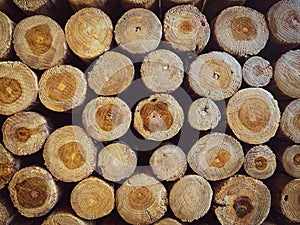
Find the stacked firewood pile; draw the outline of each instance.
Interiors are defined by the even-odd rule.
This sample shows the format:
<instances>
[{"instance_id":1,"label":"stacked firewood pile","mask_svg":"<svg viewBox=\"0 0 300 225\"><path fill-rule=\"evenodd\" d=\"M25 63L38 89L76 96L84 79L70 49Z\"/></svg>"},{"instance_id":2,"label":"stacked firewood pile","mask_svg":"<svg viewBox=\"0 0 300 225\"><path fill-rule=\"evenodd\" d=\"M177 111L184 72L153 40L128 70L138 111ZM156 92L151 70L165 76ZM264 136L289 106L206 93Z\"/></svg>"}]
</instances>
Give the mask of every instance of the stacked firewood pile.
<instances>
[{"instance_id":1,"label":"stacked firewood pile","mask_svg":"<svg viewBox=\"0 0 300 225\"><path fill-rule=\"evenodd\" d=\"M300 224L300 0L103 0L0 0L0 123L2 140L0 144L0 225L120 225L124 224L145 225L177 225L182 224L213 225Z\"/></svg>"}]
</instances>

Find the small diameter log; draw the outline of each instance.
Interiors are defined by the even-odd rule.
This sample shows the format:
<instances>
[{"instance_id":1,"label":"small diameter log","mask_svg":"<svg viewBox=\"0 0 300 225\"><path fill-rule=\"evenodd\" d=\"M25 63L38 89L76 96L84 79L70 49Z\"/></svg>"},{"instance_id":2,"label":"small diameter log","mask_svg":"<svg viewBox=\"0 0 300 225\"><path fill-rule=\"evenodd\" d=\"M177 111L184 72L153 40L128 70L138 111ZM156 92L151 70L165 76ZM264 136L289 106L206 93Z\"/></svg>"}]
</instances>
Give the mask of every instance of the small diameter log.
<instances>
[{"instance_id":1,"label":"small diameter log","mask_svg":"<svg viewBox=\"0 0 300 225\"><path fill-rule=\"evenodd\" d=\"M168 201L167 196L167 191L163 185L157 180L155 178L145 174L139 174L130 178L117 190L116 197L116 205L118 212L123 219L128 223L135 225L141 224L146 225L151 224L159 220L166 213Z\"/></svg>"},{"instance_id":2,"label":"small diameter log","mask_svg":"<svg viewBox=\"0 0 300 225\"><path fill-rule=\"evenodd\" d=\"M126 56L122 54L115 52L110 51L105 53L98 58L93 66L91 70L88 74L88 83L90 88L94 90L97 95L102 95L106 96L119 94L127 88L131 83L134 77L135 72L133 64L131 60Z\"/></svg>"},{"instance_id":3,"label":"small diameter log","mask_svg":"<svg viewBox=\"0 0 300 225\"><path fill-rule=\"evenodd\" d=\"M106 6L111 0L68 0L69 3L71 7L74 11L78 11L84 8L90 8L88 7L98 8L102 10L104 10Z\"/></svg>"},{"instance_id":4,"label":"small diameter log","mask_svg":"<svg viewBox=\"0 0 300 225\"><path fill-rule=\"evenodd\" d=\"M155 150L150 159L149 163L153 172L156 176L159 179L165 181L172 181L176 180L180 178L185 174L187 167L187 162L185 153L184 153L180 147L171 144L167 144Z\"/></svg>"},{"instance_id":5,"label":"small diameter log","mask_svg":"<svg viewBox=\"0 0 300 225\"><path fill-rule=\"evenodd\" d=\"M0 47L0 60L8 59L13 57L13 48L12 46L13 32L15 25L14 23L7 15L0 11L0 36L1 40Z\"/></svg>"},{"instance_id":6,"label":"small diameter log","mask_svg":"<svg viewBox=\"0 0 300 225\"><path fill-rule=\"evenodd\" d=\"M129 107L124 101L117 97L99 97L90 101L86 106L83 112L82 117L83 124L88 134L98 141L110 141L118 138L124 135L129 129L132 118L131 112Z\"/></svg>"},{"instance_id":7,"label":"small diameter log","mask_svg":"<svg viewBox=\"0 0 300 225\"><path fill-rule=\"evenodd\" d=\"M13 40L14 46L16 53L24 63L30 67L35 69L42 70L50 68L54 66L62 63L66 56L67 50L67 46L64 33L62 29L58 23L49 17L41 15L37 15L35 16L27 17L16 25L13 36Z\"/></svg>"},{"instance_id":8,"label":"small diameter log","mask_svg":"<svg viewBox=\"0 0 300 225\"><path fill-rule=\"evenodd\" d=\"M202 177L195 175L187 175L182 178L175 183L172 188L170 192L169 203L172 211L177 218L184 222L191 222L197 220L205 215L208 211L210 207L213 194L212 188L208 182Z\"/></svg>"},{"instance_id":9,"label":"small diameter log","mask_svg":"<svg viewBox=\"0 0 300 225\"><path fill-rule=\"evenodd\" d=\"M300 2L297 0L293 0L287 1L281 0L274 4L269 10L267 16L269 27L273 39L277 42L281 44L292 45L296 45L300 44L300 39L299 35L300 31Z\"/></svg>"},{"instance_id":10,"label":"small diameter log","mask_svg":"<svg viewBox=\"0 0 300 225\"><path fill-rule=\"evenodd\" d=\"M263 87L269 84L270 81L273 76L273 69L269 62L261 57L259 56L253 56L247 60L243 66L242 72L243 76L243 80L250 86L255 87Z\"/></svg>"},{"instance_id":11,"label":"small diameter log","mask_svg":"<svg viewBox=\"0 0 300 225\"><path fill-rule=\"evenodd\" d=\"M122 16L118 21L115 27L114 33L117 44L122 48L132 54L145 54L156 49L160 42L162 35L162 26L160 21L156 15L151 11L147 9L139 8L135 8L126 12Z\"/></svg>"},{"instance_id":12,"label":"small diameter log","mask_svg":"<svg viewBox=\"0 0 300 225\"><path fill-rule=\"evenodd\" d=\"M94 220L102 217L109 214L113 210L115 201L114 194L114 188L104 181L96 177L91 177L82 181L75 186L71 194L70 202L73 209L79 217L89 220Z\"/></svg>"},{"instance_id":13,"label":"small diameter log","mask_svg":"<svg viewBox=\"0 0 300 225\"><path fill-rule=\"evenodd\" d=\"M23 63L17 61L15 62L9 62L0 62L0 114L7 115L11 115L15 113L23 110L30 106L36 99L38 92L38 79L35 73Z\"/></svg>"},{"instance_id":14,"label":"small diameter log","mask_svg":"<svg viewBox=\"0 0 300 225\"><path fill-rule=\"evenodd\" d=\"M68 212L61 211L57 211L59 212L56 212L47 217L47 219L41 224L44 225L64 224L67 225L96 225L92 222L89 222L81 219Z\"/></svg>"},{"instance_id":15,"label":"small diameter log","mask_svg":"<svg viewBox=\"0 0 300 225\"><path fill-rule=\"evenodd\" d=\"M134 8L143 8L150 9L154 6L157 1L158 0L120 0L120 2L122 6L125 10L128 10Z\"/></svg>"},{"instance_id":16,"label":"small diameter log","mask_svg":"<svg viewBox=\"0 0 300 225\"><path fill-rule=\"evenodd\" d=\"M98 156L98 166L100 170L100 174L107 180L115 182L122 180L131 176L135 170L137 165L137 157L135 152L128 146L124 144L120 143L114 143L104 147L99 153Z\"/></svg>"},{"instance_id":17,"label":"small diameter log","mask_svg":"<svg viewBox=\"0 0 300 225\"><path fill-rule=\"evenodd\" d=\"M294 145L285 149L285 150L282 157L282 163L285 170L289 175L296 178L300 178L300 145Z\"/></svg>"},{"instance_id":18,"label":"small diameter log","mask_svg":"<svg viewBox=\"0 0 300 225\"><path fill-rule=\"evenodd\" d=\"M254 178L259 179L266 179L272 176L275 170L277 165L276 162L276 157L274 153L272 151L269 146L265 145L260 145L252 148L245 154L244 168L247 174Z\"/></svg>"},{"instance_id":19,"label":"small diameter log","mask_svg":"<svg viewBox=\"0 0 300 225\"><path fill-rule=\"evenodd\" d=\"M281 199L280 204L282 213L292 222L296 223L300 223L300 213L299 215L300 207L299 201L300 197L300 179L295 179L291 181L290 181L283 189L281 193Z\"/></svg>"},{"instance_id":20,"label":"small diameter log","mask_svg":"<svg viewBox=\"0 0 300 225\"><path fill-rule=\"evenodd\" d=\"M7 209L4 205L0 203L0 224L3 225L8 225L9 213L7 210Z\"/></svg>"},{"instance_id":21,"label":"small diameter log","mask_svg":"<svg viewBox=\"0 0 300 225\"><path fill-rule=\"evenodd\" d=\"M231 224L240 225L261 224L265 220L269 213L271 205L271 196L270 192L268 188L265 184L260 181L253 178L241 175L239 175L230 178L224 182L222 186L217 190L215 192L214 200L217 205L215 209L215 213L217 217L221 224L227 225Z\"/></svg>"},{"instance_id":22,"label":"small diameter log","mask_svg":"<svg viewBox=\"0 0 300 225\"><path fill-rule=\"evenodd\" d=\"M181 107L174 97L168 94L158 94L150 96L146 99L139 102L135 110L134 117L134 127L144 138L152 140L159 141L169 139L176 135L179 131L183 125L184 119L184 113Z\"/></svg>"},{"instance_id":23,"label":"small diameter log","mask_svg":"<svg viewBox=\"0 0 300 225\"><path fill-rule=\"evenodd\" d=\"M111 44L113 33L113 26L111 20L102 10L95 8L84 8L75 13L68 21L65 26L66 40L71 50L80 58L85 61L90 61L94 59L109 49Z\"/></svg>"},{"instance_id":24,"label":"small diameter log","mask_svg":"<svg viewBox=\"0 0 300 225\"><path fill-rule=\"evenodd\" d=\"M243 141L250 144L262 144L266 142L274 136L279 126L280 118L280 112L277 101L273 98L272 94L265 90L261 88L246 88L236 93L229 101L227 105L227 112L226 110L228 124L231 129L238 138Z\"/></svg>"},{"instance_id":25,"label":"small diameter log","mask_svg":"<svg viewBox=\"0 0 300 225\"><path fill-rule=\"evenodd\" d=\"M276 84L278 87L282 92L290 97L295 98L300 98L300 87L299 89L300 81L299 71L300 65L300 49L296 49L288 52L284 54L280 57L276 63L274 73L274 77Z\"/></svg>"},{"instance_id":26,"label":"small diameter log","mask_svg":"<svg viewBox=\"0 0 300 225\"><path fill-rule=\"evenodd\" d=\"M210 37L210 27L206 19L205 15L201 13L199 9L195 6L191 5L179 5L172 8L166 12L164 19L164 37L167 42L171 44L172 47L182 51L194 51L201 52L207 44Z\"/></svg>"},{"instance_id":27,"label":"small diameter log","mask_svg":"<svg viewBox=\"0 0 300 225\"><path fill-rule=\"evenodd\" d=\"M39 217L44 215L48 213L55 205L58 201L59 197L59 189L50 173L46 170L40 167L34 166L29 166L31 167L26 167L16 172L9 184L9 190L11 199L14 205L23 216L31 218L32 217Z\"/></svg>"},{"instance_id":28,"label":"small diameter log","mask_svg":"<svg viewBox=\"0 0 300 225\"><path fill-rule=\"evenodd\" d=\"M81 180L87 177L94 171L96 164L96 149L94 145L92 140L88 136L82 128L75 126L65 126L54 131L48 138L45 144L43 153L43 157L45 161L45 164L54 177L61 181L68 182L76 182Z\"/></svg>"},{"instance_id":29,"label":"small diameter log","mask_svg":"<svg viewBox=\"0 0 300 225\"><path fill-rule=\"evenodd\" d=\"M297 99L290 102L285 109L282 114L281 120L280 127L284 135L296 143L300 143L300 99Z\"/></svg>"},{"instance_id":30,"label":"small diameter log","mask_svg":"<svg viewBox=\"0 0 300 225\"><path fill-rule=\"evenodd\" d=\"M2 128L3 138L3 142L6 148L11 152L16 155L21 156L29 155L33 154L37 152L43 147L44 143L49 135L49 131L45 117L37 113L33 112L19 112L12 116L7 119L3 124Z\"/></svg>"},{"instance_id":31,"label":"small diameter log","mask_svg":"<svg viewBox=\"0 0 300 225\"><path fill-rule=\"evenodd\" d=\"M217 44L225 51L237 56L241 57L245 57L255 55L259 53L265 46L269 37L269 32L268 27L263 14L253 9L242 6L233 6L222 11L217 17L215 21L214 28L214 34Z\"/></svg>"},{"instance_id":32,"label":"small diameter log","mask_svg":"<svg viewBox=\"0 0 300 225\"><path fill-rule=\"evenodd\" d=\"M0 143L0 190L6 186L11 179L14 174L19 170L20 164L18 159L10 154ZM1 222L1 218L0 220Z\"/></svg>"},{"instance_id":33,"label":"small diameter log","mask_svg":"<svg viewBox=\"0 0 300 225\"><path fill-rule=\"evenodd\" d=\"M195 129L202 131L213 129L217 126L221 119L221 113L218 107L211 99L207 98L200 98L196 100L190 105L190 107L188 113L188 121L191 126Z\"/></svg>"},{"instance_id":34,"label":"small diameter log","mask_svg":"<svg viewBox=\"0 0 300 225\"><path fill-rule=\"evenodd\" d=\"M241 144L237 140L230 136L225 134L219 133L211 133L202 137L193 145L188 154L187 160L190 166L196 173L205 178L209 180L214 181L224 179L235 174L239 170L243 164L244 160L244 155L243 150Z\"/></svg>"},{"instance_id":35,"label":"small diameter log","mask_svg":"<svg viewBox=\"0 0 300 225\"><path fill-rule=\"evenodd\" d=\"M236 93L241 86L242 82L242 70L240 65L238 61L232 56L224 52L220 52L214 51L209 53L203 54L197 57L196 60L191 63L188 73L188 78L190 86L194 92L201 96L207 97L217 101L225 99L231 97L235 93Z\"/></svg>"},{"instance_id":36,"label":"small diameter log","mask_svg":"<svg viewBox=\"0 0 300 225\"><path fill-rule=\"evenodd\" d=\"M54 9L54 6L51 0L33 0L35 1L29 0L13 0L14 4L19 8L25 13L28 15L39 14L43 14L48 15L50 14L49 10L50 11Z\"/></svg>"},{"instance_id":37,"label":"small diameter log","mask_svg":"<svg viewBox=\"0 0 300 225\"><path fill-rule=\"evenodd\" d=\"M168 50L162 49L151 52L145 57L141 66L141 76L144 83L149 90L153 92L170 92L174 91L182 84L184 76L184 68L182 60L174 53Z\"/></svg>"},{"instance_id":38,"label":"small diameter log","mask_svg":"<svg viewBox=\"0 0 300 225\"><path fill-rule=\"evenodd\" d=\"M154 224L155 225L181 225L181 223L180 223L174 219L170 218L165 218L161 220Z\"/></svg>"},{"instance_id":39,"label":"small diameter log","mask_svg":"<svg viewBox=\"0 0 300 225\"><path fill-rule=\"evenodd\" d=\"M86 95L87 87L87 83L85 78L85 74L77 68L69 65L62 65L58 66L54 66L43 73L40 79L39 84L40 89L39 92L39 97L42 104L47 108L54 111L59 112L65 112L75 108L79 106L84 102Z\"/></svg>"}]
</instances>

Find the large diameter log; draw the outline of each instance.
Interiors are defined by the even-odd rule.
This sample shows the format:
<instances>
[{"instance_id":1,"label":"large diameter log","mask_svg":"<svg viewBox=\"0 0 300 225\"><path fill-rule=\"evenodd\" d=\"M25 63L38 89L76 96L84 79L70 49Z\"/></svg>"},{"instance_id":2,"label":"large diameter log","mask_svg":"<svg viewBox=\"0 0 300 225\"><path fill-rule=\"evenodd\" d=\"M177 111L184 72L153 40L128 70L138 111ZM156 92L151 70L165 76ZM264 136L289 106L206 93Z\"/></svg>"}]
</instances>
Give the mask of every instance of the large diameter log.
<instances>
[{"instance_id":1,"label":"large diameter log","mask_svg":"<svg viewBox=\"0 0 300 225\"><path fill-rule=\"evenodd\" d=\"M300 63L300 49L295 49L297 50L292 50L283 54L278 60L276 63L274 73L274 77L276 84L278 87L282 92L290 97L295 98L300 98L300 87L299 89L300 81L299 71Z\"/></svg>"},{"instance_id":2,"label":"large diameter log","mask_svg":"<svg viewBox=\"0 0 300 225\"><path fill-rule=\"evenodd\" d=\"M237 56L244 57L255 55L259 53L265 46L269 37L269 32L268 27L263 14L253 9L247 7L241 6L234 6L223 10L217 17L215 21L214 28L214 34L216 41L221 48L225 51Z\"/></svg>"},{"instance_id":3,"label":"large diameter log","mask_svg":"<svg viewBox=\"0 0 300 225\"><path fill-rule=\"evenodd\" d=\"M269 146L265 145L260 145L252 148L245 154L244 168L247 174L254 178L259 179L266 179L272 176L275 171L277 165L276 162L276 157L274 153L272 151Z\"/></svg>"},{"instance_id":4,"label":"large diameter log","mask_svg":"<svg viewBox=\"0 0 300 225\"><path fill-rule=\"evenodd\" d=\"M75 108L79 106L84 102L86 95L87 87L87 83L85 78L85 74L77 68L69 65L61 65L59 66L55 66L45 71L42 75L39 82L39 86L40 88L39 93L39 97L42 104L47 108L54 111L59 112L63 112L68 111Z\"/></svg>"},{"instance_id":5,"label":"large diameter log","mask_svg":"<svg viewBox=\"0 0 300 225\"><path fill-rule=\"evenodd\" d=\"M162 219L153 225L181 225L181 223L180 223L174 219L170 218L164 218Z\"/></svg>"},{"instance_id":6,"label":"large diameter log","mask_svg":"<svg viewBox=\"0 0 300 225\"><path fill-rule=\"evenodd\" d=\"M49 131L45 117L37 113L33 112L19 112L12 116L6 119L6 120L3 124L2 128L3 138L3 142L6 148L11 152L16 155L21 156L30 155L35 153L39 151L43 146L46 139L49 135Z\"/></svg>"},{"instance_id":7,"label":"large diameter log","mask_svg":"<svg viewBox=\"0 0 300 225\"><path fill-rule=\"evenodd\" d=\"M228 124L231 129L238 138L243 141L250 144L261 144L266 142L274 136L279 126L280 118L280 112L277 101L273 98L272 94L265 90L260 88L247 88L237 92L229 101L227 105L227 112L226 110Z\"/></svg>"},{"instance_id":8,"label":"large diameter log","mask_svg":"<svg viewBox=\"0 0 300 225\"><path fill-rule=\"evenodd\" d=\"M213 194L213 192L210 185L204 178L197 175L187 175L182 178L175 183L172 188L170 192L170 206L175 216L184 222L191 222L200 218L204 216L208 211L210 207Z\"/></svg>"},{"instance_id":9,"label":"large diameter log","mask_svg":"<svg viewBox=\"0 0 300 225\"><path fill-rule=\"evenodd\" d=\"M122 180L131 176L135 170L137 165L137 157L135 152L128 146L124 144L120 143L114 143L104 147L98 154L98 166L100 170L101 175L107 180L115 182Z\"/></svg>"},{"instance_id":10,"label":"large diameter log","mask_svg":"<svg viewBox=\"0 0 300 225\"><path fill-rule=\"evenodd\" d=\"M59 212L55 212L46 218L42 224L43 225L65 224L72 225L95 225L95 223L81 219L75 216L71 213L70 212L58 211Z\"/></svg>"},{"instance_id":11,"label":"large diameter log","mask_svg":"<svg viewBox=\"0 0 300 225\"><path fill-rule=\"evenodd\" d=\"M15 25L15 24L7 15L0 11L0 35L1 39L0 48L0 60L2 60L10 58L13 56L13 48L12 44L13 36L13 32Z\"/></svg>"},{"instance_id":12,"label":"large diameter log","mask_svg":"<svg viewBox=\"0 0 300 225\"><path fill-rule=\"evenodd\" d=\"M184 113L181 107L177 101L174 97L168 94L156 94L151 96L144 100L140 101L136 107L134 115L134 127L144 138L157 141L160 141L168 139L176 135L179 131L183 125L184 119Z\"/></svg>"},{"instance_id":13,"label":"large diameter log","mask_svg":"<svg viewBox=\"0 0 300 225\"><path fill-rule=\"evenodd\" d=\"M289 45L295 45L300 44L300 39L299 35L300 31L300 2L297 0L293 0L287 1L281 0L274 4L269 10L267 16L269 27L273 38L279 43Z\"/></svg>"},{"instance_id":14,"label":"large diameter log","mask_svg":"<svg viewBox=\"0 0 300 225\"><path fill-rule=\"evenodd\" d=\"M35 69L42 70L50 68L54 66L62 63L66 56L67 50L67 46L64 33L62 29L58 23L49 17L41 15L37 15L35 16L27 17L16 25L13 36L13 40L14 46L16 53L24 63L30 67Z\"/></svg>"},{"instance_id":15,"label":"large diameter log","mask_svg":"<svg viewBox=\"0 0 300 225\"><path fill-rule=\"evenodd\" d=\"M155 14L151 11L147 9L139 8L135 8L126 12L122 16L118 21L115 27L114 33L116 41L119 46L127 51L132 54L145 54L156 49L160 42L162 35L162 27L161 23Z\"/></svg>"},{"instance_id":16,"label":"large diameter log","mask_svg":"<svg viewBox=\"0 0 300 225\"><path fill-rule=\"evenodd\" d=\"M205 178L212 181L224 179L235 174L239 170L243 164L244 160L244 155L243 150L241 144L237 140L230 136L225 134L219 133L211 133L202 137L193 145L188 154L187 159L190 166L196 173Z\"/></svg>"},{"instance_id":17,"label":"large diameter log","mask_svg":"<svg viewBox=\"0 0 300 225\"><path fill-rule=\"evenodd\" d=\"M38 80L36 74L29 68L24 64L18 61L14 62L8 62L0 62L0 114L7 115L11 115L15 113L23 110L30 106L36 99L38 92Z\"/></svg>"},{"instance_id":18,"label":"large diameter log","mask_svg":"<svg viewBox=\"0 0 300 225\"><path fill-rule=\"evenodd\" d=\"M168 50L162 49L151 52L145 57L141 66L141 76L143 81L147 88L153 92L170 92L174 91L182 84L184 76L184 66L182 60L174 53Z\"/></svg>"},{"instance_id":19,"label":"large diameter log","mask_svg":"<svg viewBox=\"0 0 300 225\"><path fill-rule=\"evenodd\" d=\"M45 164L54 177L61 181L68 182L76 182L81 180L87 177L94 171L96 164L96 149L91 138L88 136L82 128L75 126L65 126L54 131L48 138L45 144L43 152L43 157L45 161Z\"/></svg>"},{"instance_id":20,"label":"large diameter log","mask_svg":"<svg viewBox=\"0 0 300 225\"><path fill-rule=\"evenodd\" d=\"M210 27L206 19L205 15L201 13L199 9L195 6L191 5L180 5L174 7L167 11L164 18L164 37L167 42L171 44L171 46L182 51L195 51L200 52L204 49L207 44L210 37Z\"/></svg>"},{"instance_id":21,"label":"large diameter log","mask_svg":"<svg viewBox=\"0 0 300 225\"><path fill-rule=\"evenodd\" d=\"M55 205L58 201L60 195L59 193L59 189L50 173L46 170L40 167L34 166L29 166L31 167L26 167L16 172L9 184L9 190L11 199L14 205L23 216L31 218L32 217L39 217L44 215L48 213Z\"/></svg>"},{"instance_id":22,"label":"large diameter log","mask_svg":"<svg viewBox=\"0 0 300 225\"><path fill-rule=\"evenodd\" d=\"M113 27L111 19L105 14L102 10L94 8L84 8L75 13L68 21L65 26L66 40L70 48L77 56L86 61L90 61L94 59L109 49L112 40L113 32Z\"/></svg>"},{"instance_id":23,"label":"large diameter log","mask_svg":"<svg viewBox=\"0 0 300 225\"><path fill-rule=\"evenodd\" d=\"M188 73L188 77L189 83L193 91L199 95L204 96L210 98L214 100L222 100L231 97L235 93L236 93L241 86L242 82L242 70L240 65L238 61L232 56L224 52L220 52L215 51L200 55L191 63Z\"/></svg>"},{"instance_id":24,"label":"large diameter log","mask_svg":"<svg viewBox=\"0 0 300 225\"><path fill-rule=\"evenodd\" d=\"M247 60L243 66L242 72L243 74L243 80L249 85L255 87L263 87L269 84L270 81L273 76L273 69L269 62L265 59L259 56L253 56Z\"/></svg>"},{"instance_id":25,"label":"large diameter log","mask_svg":"<svg viewBox=\"0 0 300 225\"><path fill-rule=\"evenodd\" d=\"M123 8L126 10L134 8L143 8L150 9L154 6L157 1L158 0L120 0L120 2Z\"/></svg>"},{"instance_id":26,"label":"large diameter log","mask_svg":"<svg viewBox=\"0 0 300 225\"><path fill-rule=\"evenodd\" d=\"M109 51L100 56L96 61L91 70L88 74L88 83L90 88L94 90L97 95L109 96L118 94L125 90L131 83L134 77L135 72L133 64L131 60L126 56L117 52Z\"/></svg>"},{"instance_id":27,"label":"large diameter log","mask_svg":"<svg viewBox=\"0 0 300 225\"><path fill-rule=\"evenodd\" d=\"M280 127L284 135L286 136L294 142L299 144L300 142L300 99L297 99L290 102L285 109L282 114L281 120Z\"/></svg>"},{"instance_id":28,"label":"large diameter log","mask_svg":"<svg viewBox=\"0 0 300 225\"><path fill-rule=\"evenodd\" d=\"M269 190L265 184L260 181L253 178L241 175L239 175L230 178L224 182L219 189L215 191L214 201L218 205L215 209L215 213L217 217L221 224L226 225L234 224L237 225L244 225L261 224L265 220L269 213L271 204L271 195Z\"/></svg>"},{"instance_id":29,"label":"large diameter log","mask_svg":"<svg viewBox=\"0 0 300 225\"><path fill-rule=\"evenodd\" d=\"M94 220L100 218L109 214L113 210L115 201L114 195L114 191L113 187L106 182L96 177L91 177L82 181L76 185L72 191L70 200L72 208L76 213L80 217L84 219L90 220Z\"/></svg>"},{"instance_id":30,"label":"large diameter log","mask_svg":"<svg viewBox=\"0 0 300 225\"><path fill-rule=\"evenodd\" d=\"M124 135L129 129L132 118L130 109L128 105L124 101L117 97L98 97L98 98L91 100L86 106L83 112L82 117L83 124L88 134L98 141L110 141L118 138Z\"/></svg>"},{"instance_id":31,"label":"large diameter log","mask_svg":"<svg viewBox=\"0 0 300 225\"><path fill-rule=\"evenodd\" d=\"M149 161L149 163L153 172L156 176L159 179L165 181L172 181L176 180L180 178L185 174L187 167L187 162L185 153L184 153L180 147L171 144L167 144L155 150L151 157Z\"/></svg>"},{"instance_id":32,"label":"large diameter log","mask_svg":"<svg viewBox=\"0 0 300 225\"><path fill-rule=\"evenodd\" d=\"M198 130L203 131L211 129L214 129L219 123L221 119L221 113L218 107L211 99L207 98L200 98L196 100L190 105L190 107L188 113L188 121L191 127Z\"/></svg>"},{"instance_id":33,"label":"large diameter log","mask_svg":"<svg viewBox=\"0 0 300 225\"><path fill-rule=\"evenodd\" d=\"M151 224L159 220L166 213L168 201L167 196L167 191L163 185L157 180L155 178L145 174L139 174L130 178L117 190L116 197L116 205L118 212L124 220L128 223L136 225L142 224L145 225Z\"/></svg>"},{"instance_id":34,"label":"large diameter log","mask_svg":"<svg viewBox=\"0 0 300 225\"><path fill-rule=\"evenodd\" d=\"M292 145L294 146L287 147L284 152L282 156L282 163L285 170L289 175L296 178L300 178L300 145Z\"/></svg>"}]
</instances>

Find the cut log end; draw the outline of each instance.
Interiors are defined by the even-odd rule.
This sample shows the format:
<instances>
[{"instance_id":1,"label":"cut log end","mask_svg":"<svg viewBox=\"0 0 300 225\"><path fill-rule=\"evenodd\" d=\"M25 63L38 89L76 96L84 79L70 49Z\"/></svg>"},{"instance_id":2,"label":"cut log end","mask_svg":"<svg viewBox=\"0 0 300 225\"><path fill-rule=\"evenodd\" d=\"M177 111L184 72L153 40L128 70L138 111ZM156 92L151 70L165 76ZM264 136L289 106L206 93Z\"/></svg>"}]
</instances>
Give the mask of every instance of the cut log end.
<instances>
[{"instance_id":1,"label":"cut log end","mask_svg":"<svg viewBox=\"0 0 300 225\"><path fill-rule=\"evenodd\" d=\"M13 55L13 49L12 44L13 36L13 32L15 25L13 21L5 14L2 12L0 12L0 34L1 39L0 48L0 60L11 58Z\"/></svg>"},{"instance_id":2,"label":"cut log end","mask_svg":"<svg viewBox=\"0 0 300 225\"><path fill-rule=\"evenodd\" d=\"M94 225L90 222L88 222L77 217L68 212L61 211L57 211L59 212L56 212L47 217L47 219L41 224L44 225L62 224L82 225Z\"/></svg>"},{"instance_id":3,"label":"cut log end","mask_svg":"<svg viewBox=\"0 0 300 225\"><path fill-rule=\"evenodd\" d=\"M121 0L120 2L122 6L125 10L128 10L134 8L143 8L150 9L155 6L156 0Z\"/></svg>"},{"instance_id":4,"label":"cut log end","mask_svg":"<svg viewBox=\"0 0 300 225\"><path fill-rule=\"evenodd\" d=\"M181 223L180 223L174 219L170 218L165 218L161 220L154 224L155 225L181 225Z\"/></svg>"},{"instance_id":5,"label":"cut log end","mask_svg":"<svg viewBox=\"0 0 300 225\"><path fill-rule=\"evenodd\" d=\"M102 180L93 176L82 181L76 185L71 194L71 199L70 199L72 207L78 216L84 219L90 220L94 220L102 217L109 214L113 210L115 201L114 196L114 189L109 184Z\"/></svg>"},{"instance_id":6,"label":"cut log end","mask_svg":"<svg viewBox=\"0 0 300 225\"><path fill-rule=\"evenodd\" d=\"M284 153L282 157L282 163L285 170L289 175L296 178L300 178L300 145L294 145L285 149Z\"/></svg>"},{"instance_id":7,"label":"cut log end","mask_svg":"<svg viewBox=\"0 0 300 225\"><path fill-rule=\"evenodd\" d=\"M49 0L36 0L32 1L28 0L13 0L14 4L16 4L20 9L26 13L31 14L38 11L40 9L47 6L49 4Z\"/></svg>"},{"instance_id":8,"label":"cut log end","mask_svg":"<svg viewBox=\"0 0 300 225\"><path fill-rule=\"evenodd\" d=\"M182 51L195 51L200 52L204 49L207 44L210 37L210 27L206 19L205 15L202 14L196 6L190 5L180 5L174 7L167 11L164 18L164 36L167 42L169 42L173 47Z\"/></svg>"},{"instance_id":9,"label":"cut log end","mask_svg":"<svg viewBox=\"0 0 300 225\"><path fill-rule=\"evenodd\" d=\"M182 109L174 97L168 94L155 94L157 95L152 95L148 98L139 102L135 110L134 117L134 127L144 138L159 141L168 139L174 136L178 133L182 126L184 121L184 114Z\"/></svg>"},{"instance_id":10,"label":"cut log end","mask_svg":"<svg viewBox=\"0 0 300 225\"><path fill-rule=\"evenodd\" d=\"M68 0L68 1L70 5L74 11L78 11L84 8L92 7L94 8L98 8L102 10L104 10L106 6L106 4L111 0Z\"/></svg>"},{"instance_id":11,"label":"cut log end","mask_svg":"<svg viewBox=\"0 0 300 225\"><path fill-rule=\"evenodd\" d=\"M0 224L6 225L7 223L8 225L9 214L6 208L3 204L0 203Z\"/></svg>"},{"instance_id":12,"label":"cut log end","mask_svg":"<svg viewBox=\"0 0 300 225\"><path fill-rule=\"evenodd\" d=\"M224 179L235 174L241 167L244 161L244 155L243 150L241 144L237 140L232 137L225 134L219 133L211 133L200 138L192 147L188 154L187 159L190 166L196 173L205 178L212 181Z\"/></svg>"},{"instance_id":13,"label":"cut log end","mask_svg":"<svg viewBox=\"0 0 300 225\"><path fill-rule=\"evenodd\" d=\"M85 132L82 128L75 126L65 126L54 131L48 138L44 147L43 156L45 164L54 177L65 182L74 182L79 181L87 177L92 173L95 168L96 162L96 149L92 141Z\"/></svg>"},{"instance_id":14,"label":"cut log end","mask_svg":"<svg viewBox=\"0 0 300 225\"><path fill-rule=\"evenodd\" d=\"M83 122L84 126L90 136L99 141L110 141L118 138L122 136L126 133L130 126L131 120L132 118L130 109L124 101L117 97L101 97L94 99L87 104L83 112L82 117Z\"/></svg>"}]
</instances>

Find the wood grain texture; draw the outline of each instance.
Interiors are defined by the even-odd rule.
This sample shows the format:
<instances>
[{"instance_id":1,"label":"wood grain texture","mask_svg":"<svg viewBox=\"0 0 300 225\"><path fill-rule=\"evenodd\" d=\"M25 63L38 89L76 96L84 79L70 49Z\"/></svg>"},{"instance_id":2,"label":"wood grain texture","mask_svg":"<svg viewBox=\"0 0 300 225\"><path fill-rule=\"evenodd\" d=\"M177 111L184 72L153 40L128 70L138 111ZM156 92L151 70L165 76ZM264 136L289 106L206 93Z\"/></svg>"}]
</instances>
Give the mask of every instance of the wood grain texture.
<instances>
[{"instance_id":1,"label":"wood grain texture","mask_svg":"<svg viewBox=\"0 0 300 225\"><path fill-rule=\"evenodd\" d=\"M85 225L95 225L95 223L91 221L88 221L81 219L78 217L69 212L66 212L62 210L61 211L57 211L48 216L41 225L49 225L60 224Z\"/></svg>"},{"instance_id":2,"label":"wood grain texture","mask_svg":"<svg viewBox=\"0 0 300 225\"><path fill-rule=\"evenodd\" d=\"M120 2L122 6L125 10L128 10L134 8L143 8L150 9L154 6L157 1L158 0L120 0Z\"/></svg>"},{"instance_id":3,"label":"wood grain texture","mask_svg":"<svg viewBox=\"0 0 300 225\"><path fill-rule=\"evenodd\" d=\"M282 156L282 163L285 170L289 175L295 178L300 178L300 145L294 145L287 147L284 151L284 152Z\"/></svg>"},{"instance_id":4,"label":"wood grain texture","mask_svg":"<svg viewBox=\"0 0 300 225\"><path fill-rule=\"evenodd\" d=\"M13 47L12 43L13 37L13 32L15 25L15 23L4 13L0 11L0 34L1 39L0 48L0 60L6 60L10 58L13 58Z\"/></svg>"}]
</instances>

